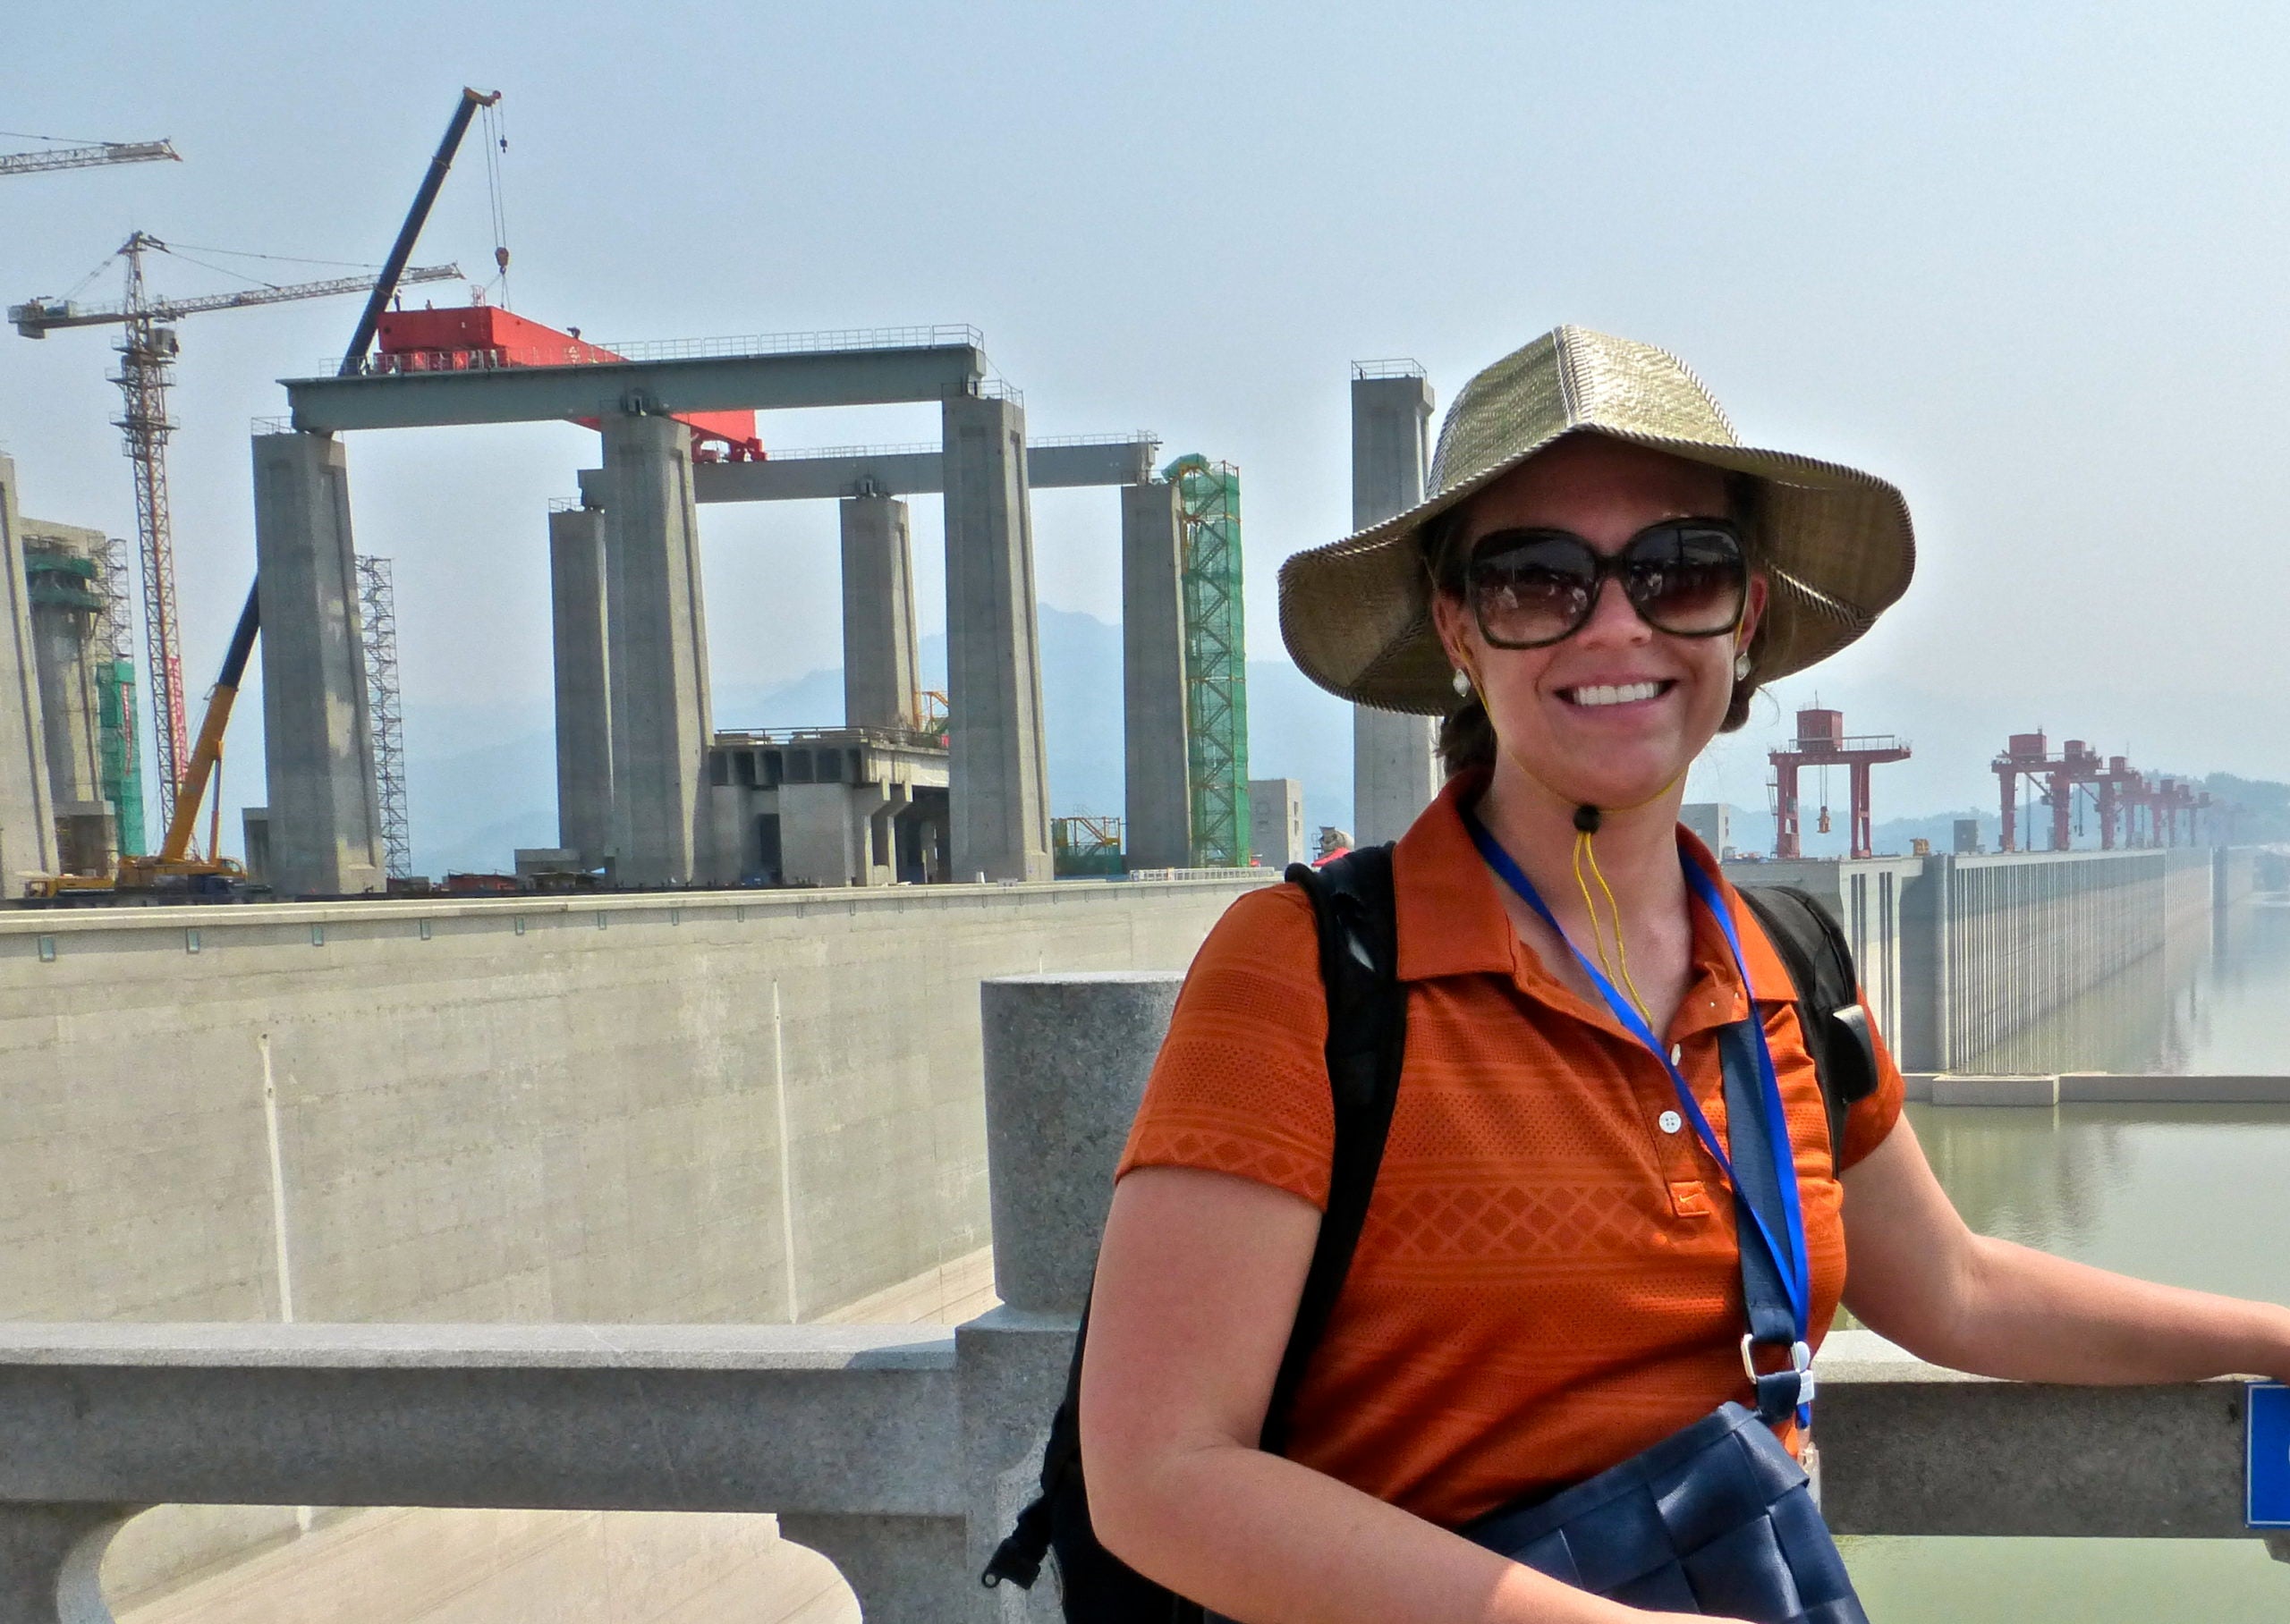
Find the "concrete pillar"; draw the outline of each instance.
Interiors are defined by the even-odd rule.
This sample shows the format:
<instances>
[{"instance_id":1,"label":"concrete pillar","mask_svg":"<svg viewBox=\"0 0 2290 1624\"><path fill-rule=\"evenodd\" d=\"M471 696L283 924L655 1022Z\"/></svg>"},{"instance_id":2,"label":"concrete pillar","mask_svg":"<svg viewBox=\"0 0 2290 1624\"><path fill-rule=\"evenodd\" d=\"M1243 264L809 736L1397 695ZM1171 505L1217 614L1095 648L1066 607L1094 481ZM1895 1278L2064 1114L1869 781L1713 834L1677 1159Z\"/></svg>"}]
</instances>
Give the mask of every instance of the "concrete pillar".
<instances>
[{"instance_id":1,"label":"concrete pillar","mask_svg":"<svg viewBox=\"0 0 2290 1624\"><path fill-rule=\"evenodd\" d=\"M354 564L344 446L329 436L292 433L256 435L252 442L272 886L280 896L350 894L386 889L386 863L369 714L366 665Z\"/></svg>"},{"instance_id":2,"label":"concrete pillar","mask_svg":"<svg viewBox=\"0 0 2290 1624\"><path fill-rule=\"evenodd\" d=\"M268 884L270 875L268 811L267 808L248 807L242 809L242 863L249 882L259 884Z\"/></svg>"},{"instance_id":3,"label":"concrete pillar","mask_svg":"<svg viewBox=\"0 0 2290 1624\"><path fill-rule=\"evenodd\" d=\"M1301 782L1295 779L1251 779L1248 784L1251 818L1251 856L1259 865L1283 870L1290 864L1310 859L1304 831Z\"/></svg>"},{"instance_id":4,"label":"concrete pillar","mask_svg":"<svg viewBox=\"0 0 2290 1624\"><path fill-rule=\"evenodd\" d=\"M1172 482L1150 481L1121 488L1124 748L1124 839L1127 865L1132 868L1189 867L1192 859L1190 816L1185 647L1182 590L1183 538L1178 491Z\"/></svg>"},{"instance_id":5,"label":"concrete pillar","mask_svg":"<svg viewBox=\"0 0 2290 1624\"><path fill-rule=\"evenodd\" d=\"M625 885L688 884L709 873L706 757L712 732L704 610L688 427L669 417L612 413L603 419L605 508L603 535L615 879Z\"/></svg>"},{"instance_id":6,"label":"concrete pillar","mask_svg":"<svg viewBox=\"0 0 2290 1624\"><path fill-rule=\"evenodd\" d=\"M980 1586L965 1560L963 1518L781 1513L778 1519L782 1538L827 1556L852 1589L865 1624L945 1624L973 1609Z\"/></svg>"},{"instance_id":7,"label":"concrete pillar","mask_svg":"<svg viewBox=\"0 0 2290 1624\"><path fill-rule=\"evenodd\" d=\"M1052 877L1047 773L1022 406L1014 400L963 394L948 398L943 414L954 879L1048 880Z\"/></svg>"},{"instance_id":8,"label":"concrete pillar","mask_svg":"<svg viewBox=\"0 0 2290 1624\"><path fill-rule=\"evenodd\" d=\"M1048 1422L1059 1401L1112 1188L1113 1172L1183 981L1175 971L1030 975L985 982L981 987L988 1168L997 1287L1004 1305L957 1330L969 1527L967 1567L977 1573L1033 1492ZM976 1593L974 1618L999 1624L1045 1624L1059 1617L1055 1576L1047 1574L1028 1594L1010 1586Z\"/></svg>"},{"instance_id":9,"label":"concrete pillar","mask_svg":"<svg viewBox=\"0 0 2290 1624\"><path fill-rule=\"evenodd\" d=\"M29 1624L113 1624L114 1617L103 1592L101 1571L105 1552L119 1529L144 1507L101 1503L16 1503L9 1504L0 1518L0 1618Z\"/></svg>"},{"instance_id":10,"label":"concrete pillar","mask_svg":"<svg viewBox=\"0 0 2290 1624\"><path fill-rule=\"evenodd\" d=\"M33 647L15 470L13 460L0 454L0 896L21 897L27 875L57 872L58 857Z\"/></svg>"},{"instance_id":11,"label":"concrete pillar","mask_svg":"<svg viewBox=\"0 0 2290 1624\"><path fill-rule=\"evenodd\" d=\"M1427 379L1418 374L1395 376L1355 376L1352 382L1353 521L1356 530L1412 507L1423 499L1429 457L1429 427L1434 397ZM1367 846L1396 839L1436 794L1442 779L1436 763L1436 719L1354 706L1354 842Z\"/></svg>"},{"instance_id":12,"label":"concrete pillar","mask_svg":"<svg viewBox=\"0 0 2290 1624\"><path fill-rule=\"evenodd\" d=\"M576 851L579 867L589 871L607 864L612 853L613 765L604 546L605 514L598 509L583 507L549 514L559 846Z\"/></svg>"},{"instance_id":13,"label":"concrete pillar","mask_svg":"<svg viewBox=\"0 0 2290 1624\"><path fill-rule=\"evenodd\" d=\"M919 650L915 620L908 506L903 500L883 495L861 495L840 502L845 725L915 729L920 726Z\"/></svg>"}]
</instances>

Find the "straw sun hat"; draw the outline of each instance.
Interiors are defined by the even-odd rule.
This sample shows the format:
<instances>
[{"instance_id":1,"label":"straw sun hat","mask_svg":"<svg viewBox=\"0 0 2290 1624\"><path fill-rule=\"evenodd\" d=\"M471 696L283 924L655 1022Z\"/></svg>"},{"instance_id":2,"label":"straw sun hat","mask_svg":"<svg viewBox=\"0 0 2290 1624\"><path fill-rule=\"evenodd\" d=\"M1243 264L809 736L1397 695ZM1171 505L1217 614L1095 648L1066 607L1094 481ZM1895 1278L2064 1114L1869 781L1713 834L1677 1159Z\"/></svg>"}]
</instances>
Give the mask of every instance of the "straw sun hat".
<instances>
[{"instance_id":1,"label":"straw sun hat","mask_svg":"<svg viewBox=\"0 0 2290 1624\"><path fill-rule=\"evenodd\" d=\"M1810 665L1853 642L1906 589L1915 561L1912 524L1903 495L1888 482L1858 470L1788 453L1743 447L1711 394L1677 358L1654 347L1570 326L1558 328L1483 369L1459 393L1442 428L1424 503L1339 541L1289 557L1279 574L1283 639L1300 668L1319 686L1364 705L1395 711L1443 715L1455 706L1449 664L1433 627L1423 527L1567 434L1593 431L1759 479L1762 487L1751 561L1769 579L1768 605L1751 651L1755 681L1771 681Z\"/></svg>"}]
</instances>

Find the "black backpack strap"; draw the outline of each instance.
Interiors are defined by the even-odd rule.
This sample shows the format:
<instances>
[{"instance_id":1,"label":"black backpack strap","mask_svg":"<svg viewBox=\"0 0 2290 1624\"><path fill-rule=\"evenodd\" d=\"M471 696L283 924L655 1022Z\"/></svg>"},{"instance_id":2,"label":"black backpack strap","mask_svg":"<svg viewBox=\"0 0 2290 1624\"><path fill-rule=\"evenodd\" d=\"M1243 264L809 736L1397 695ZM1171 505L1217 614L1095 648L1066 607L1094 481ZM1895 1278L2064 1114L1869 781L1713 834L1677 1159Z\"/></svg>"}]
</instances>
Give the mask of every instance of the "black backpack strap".
<instances>
[{"instance_id":1,"label":"black backpack strap","mask_svg":"<svg viewBox=\"0 0 2290 1624\"><path fill-rule=\"evenodd\" d=\"M1377 1178L1396 1095L1404 1046L1405 990L1397 978L1396 924L1389 846L1358 849L1316 869L1293 864L1285 877L1302 888L1313 907L1328 1019L1327 1048L1336 1127L1328 1197L1290 1339L1269 1399L1260 1447L1278 1453L1285 1444L1293 1398L1344 1283ZM1078 1430L1079 1378L1090 1315L1085 1304L1062 1403L1054 1416L1040 1476L1042 1493L1023 1510L980 1576L989 1589L1005 1581L1030 1590L1054 1544L1064 1571L1066 1613L1095 1606L1099 1624L1116 1624L1115 1614L1156 1620L1199 1618L1198 1610L1131 1571L1098 1546L1090 1529Z\"/></svg>"},{"instance_id":2,"label":"black backpack strap","mask_svg":"<svg viewBox=\"0 0 2290 1624\"><path fill-rule=\"evenodd\" d=\"M1284 1453L1294 1399L1344 1284L1377 1180L1398 1089L1405 1042L1405 988L1397 977L1397 930L1390 845L1356 849L1319 868L1292 864L1285 877L1303 889L1314 907L1328 1019L1326 1054L1333 1098L1335 1131L1327 1200L1292 1332L1270 1396L1260 1445L1267 1452Z\"/></svg>"},{"instance_id":3,"label":"black backpack strap","mask_svg":"<svg viewBox=\"0 0 2290 1624\"><path fill-rule=\"evenodd\" d=\"M1877 1091L1879 1075L1873 1037L1859 999L1858 980L1850 949L1836 921L1809 892L1792 885L1740 886L1737 890L1787 968L1795 992L1799 1023L1823 1092L1834 1160L1842 1152L1849 1107Z\"/></svg>"}]
</instances>

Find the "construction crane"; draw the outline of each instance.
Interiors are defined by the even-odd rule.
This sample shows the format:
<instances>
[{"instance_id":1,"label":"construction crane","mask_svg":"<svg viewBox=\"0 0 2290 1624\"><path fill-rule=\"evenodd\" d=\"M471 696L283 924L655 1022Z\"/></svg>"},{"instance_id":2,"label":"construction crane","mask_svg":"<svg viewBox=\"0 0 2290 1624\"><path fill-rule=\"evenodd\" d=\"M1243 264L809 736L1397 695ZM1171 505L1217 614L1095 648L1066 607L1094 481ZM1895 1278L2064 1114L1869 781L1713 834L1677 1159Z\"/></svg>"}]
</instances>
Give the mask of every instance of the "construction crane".
<instances>
[{"instance_id":1,"label":"construction crane","mask_svg":"<svg viewBox=\"0 0 2290 1624\"><path fill-rule=\"evenodd\" d=\"M217 788L210 818L208 857L200 859L191 849L199 808L221 765L224 736L243 673L259 630L259 579L250 584L218 680L209 697L199 735L176 795L170 795L165 841L158 854L136 863L122 862L115 875L95 880L50 875L28 885L27 896L53 899L66 892L182 888L196 893L227 892L244 877L239 865L219 855L221 796ZM496 105L500 95L465 89L378 277L358 284L372 290L337 372L349 376L360 371L383 312L402 283L437 279L430 270L407 268L407 262L462 140L477 110ZM445 266L437 275L459 275L458 270ZM505 260L505 250L496 250L496 263Z\"/></svg>"},{"instance_id":2,"label":"construction crane","mask_svg":"<svg viewBox=\"0 0 2290 1624\"><path fill-rule=\"evenodd\" d=\"M134 471L160 821L171 826L190 747L182 676L165 450L174 425L168 415L167 394L180 343L173 324L191 316L374 290L382 279L366 275L288 284L268 284L226 293L184 299L155 297L147 289L144 263L146 252L170 252L167 243L139 230L116 251L126 266L125 298L118 305L82 306L67 300L35 299L8 309L8 319L23 336L40 340L58 329L113 325L123 327L117 347L122 365L114 378L125 403L119 427ZM460 277L459 267L449 265L405 270L402 282L432 282Z\"/></svg>"},{"instance_id":3,"label":"construction crane","mask_svg":"<svg viewBox=\"0 0 2290 1624\"><path fill-rule=\"evenodd\" d=\"M162 160L181 161L181 156L166 140L143 142L103 142L74 147L0 155L0 175L29 173L111 165ZM54 138L32 137L42 140Z\"/></svg>"}]
</instances>

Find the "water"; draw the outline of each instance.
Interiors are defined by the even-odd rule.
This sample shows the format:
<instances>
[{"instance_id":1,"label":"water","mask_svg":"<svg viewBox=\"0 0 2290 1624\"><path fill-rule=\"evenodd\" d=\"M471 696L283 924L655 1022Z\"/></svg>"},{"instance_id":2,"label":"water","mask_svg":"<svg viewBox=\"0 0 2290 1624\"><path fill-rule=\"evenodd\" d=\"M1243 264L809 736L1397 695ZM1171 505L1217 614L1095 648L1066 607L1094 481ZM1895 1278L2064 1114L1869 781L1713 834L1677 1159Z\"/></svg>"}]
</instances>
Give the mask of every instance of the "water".
<instances>
[{"instance_id":1,"label":"water","mask_svg":"<svg viewBox=\"0 0 2290 1624\"><path fill-rule=\"evenodd\" d=\"M2176 932L2164 949L1956 1069L1972 1072L2099 1070L2205 1075L2269 1075L2290 1073L2290 897L2276 894L2219 913L2211 926Z\"/></svg>"},{"instance_id":2,"label":"water","mask_svg":"<svg viewBox=\"0 0 2290 1624\"><path fill-rule=\"evenodd\" d=\"M1944 1186L1973 1229L2126 1273L2236 1295L2290 1303L2290 1222L2278 1196L2290 1158L2290 1107L2065 1105L2055 1112L1911 1108L1907 1112ZM2225 1624L2290 1620L2290 1565L2270 1561L2257 1541L1849 1540L1846 1555L1875 1624L1931 1624L2055 1618L2104 1624L2192 1620ZM2166 974L2134 970L2107 990L2116 1002L2082 1000L2083 1024L2057 1020L2018 1047L2014 1059L2030 1069L2096 1069L2203 1074L2290 1074L2290 907L2264 900L2229 914L2209 941L2174 945Z\"/></svg>"}]
</instances>

